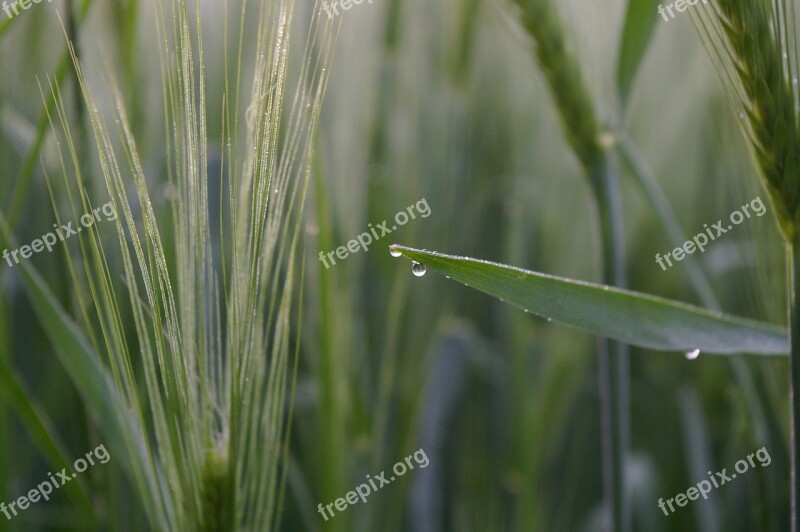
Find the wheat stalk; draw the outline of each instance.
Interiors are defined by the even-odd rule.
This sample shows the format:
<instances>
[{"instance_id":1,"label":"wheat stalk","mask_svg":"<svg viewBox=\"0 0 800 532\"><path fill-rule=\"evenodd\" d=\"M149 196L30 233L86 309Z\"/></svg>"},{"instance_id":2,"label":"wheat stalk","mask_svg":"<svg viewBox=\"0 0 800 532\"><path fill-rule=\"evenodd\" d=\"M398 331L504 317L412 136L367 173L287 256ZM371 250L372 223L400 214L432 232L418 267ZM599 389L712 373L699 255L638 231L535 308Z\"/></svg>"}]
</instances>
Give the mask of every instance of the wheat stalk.
<instances>
[{"instance_id":1,"label":"wheat stalk","mask_svg":"<svg viewBox=\"0 0 800 532\"><path fill-rule=\"evenodd\" d=\"M551 0L512 0L520 7L522 24L532 38L535 56L544 75L560 116L566 140L576 155L591 186L597 205L603 249L603 281L608 285L625 286L626 280L620 195L617 171L602 140L602 131L592 99L583 79L578 61L570 52L555 6ZM629 369L627 346L603 339L598 341L598 380L602 437L604 494L609 511L610 529L625 532L630 529L630 516L624 469L629 441Z\"/></svg>"},{"instance_id":2,"label":"wheat stalk","mask_svg":"<svg viewBox=\"0 0 800 532\"><path fill-rule=\"evenodd\" d=\"M787 244L787 314L791 345L790 369L791 443L791 531L799 531L798 514L800 510L800 439L797 434L800 427L800 235L798 231L800 191L800 150L798 144L798 94L797 79L799 58L794 3L786 0L714 0L693 15L703 41L734 103L741 111L742 125L754 156L761 180L768 193L779 228Z\"/></svg>"}]
</instances>

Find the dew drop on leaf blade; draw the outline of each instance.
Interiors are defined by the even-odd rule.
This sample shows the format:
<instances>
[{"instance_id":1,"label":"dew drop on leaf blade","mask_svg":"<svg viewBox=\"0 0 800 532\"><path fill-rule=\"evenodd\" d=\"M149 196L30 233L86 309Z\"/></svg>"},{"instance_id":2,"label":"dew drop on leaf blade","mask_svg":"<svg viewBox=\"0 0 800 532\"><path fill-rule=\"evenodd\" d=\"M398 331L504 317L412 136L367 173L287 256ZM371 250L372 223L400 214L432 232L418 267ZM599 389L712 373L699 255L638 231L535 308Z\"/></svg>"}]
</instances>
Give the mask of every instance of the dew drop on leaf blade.
<instances>
[{"instance_id":1,"label":"dew drop on leaf blade","mask_svg":"<svg viewBox=\"0 0 800 532\"><path fill-rule=\"evenodd\" d=\"M699 349L695 349L693 350L685 353L685 357L689 360L694 360L698 358L700 354L700 350Z\"/></svg>"},{"instance_id":2,"label":"dew drop on leaf blade","mask_svg":"<svg viewBox=\"0 0 800 532\"><path fill-rule=\"evenodd\" d=\"M412 272L415 276L419 277L424 276L427 270L426 268L427 267L422 264L417 262L413 262L412 265Z\"/></svg>"}]
</instances>

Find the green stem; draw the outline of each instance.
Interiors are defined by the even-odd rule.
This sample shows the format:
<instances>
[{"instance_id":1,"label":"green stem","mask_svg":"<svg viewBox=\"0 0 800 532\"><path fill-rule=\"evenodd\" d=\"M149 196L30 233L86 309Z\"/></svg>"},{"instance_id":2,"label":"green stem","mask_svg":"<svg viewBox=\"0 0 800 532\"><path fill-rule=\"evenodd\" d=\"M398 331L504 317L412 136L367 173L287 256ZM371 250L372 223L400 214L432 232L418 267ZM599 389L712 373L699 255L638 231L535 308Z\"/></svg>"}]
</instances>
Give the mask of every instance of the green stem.
<instances>
[{"instance_id":1,"label":"green stem","mask_svg":"<svg viewBox=\"0 0 800 532\"><path fill-rule=\"evenodd\" d=\"M619 153L632 172L636 183L641 189L649 204L656 213L671 241L677 247L681 247L687 238L667 198L658 183L656 177L634 144L624 132L618 143ZM701 262L693 255L687 255L683 263L693 287L705 305L716 310L720 308L718 300L702 266Z\"/></svg>"},{"instance_id":2,"label":"green stem","mask_svg":"<svg viewBox=\"0 0 800 532\"><path fill-rule=\"evenodd\" d=\"M0 500L10 500L11 461L12 441L11 407L4 401L0 399ZM0 299L0 366L10 365L10 344L8 334L8 315L6 311L6 296L2 295ZM7 522L0 522L0 532L8 532L12 529Z\"/></svg>"},{"instance_id":3,"label":"green stem","mask_svg":"<svg viewBox=\"0 0 800 532\"><path fill-rule=\"evenodd\" d=\"M787 276L788 314L791 345L790 368L791 427L790 437L791 441L791 532L798 532L798 508L800 508L800 479L798 479L798 457L800 457L800 440L797 435L800 428L800 327L798 302L800 304L800 237L796 236L788 245L787 262Z\"/></svg>"},{"instance_id":4,"label":"green stem","mask_svg":"<svg viewBox=\"0 0 800 532\"><path fill-rule=\"evenodd\" d=\"M235 504L228 481L232 473L229 462L227 447L208 449L203 466L200 491L202 500L201 505L202 516L196 528L202 532L223 532L231 529L234 524Z\"/></svg>"},{"instance_id":5,"label":"green stem","mask_svg":"<svg viewBox=\"0 0 800 532\"><path fill-rule=\"evenodd\" d=\"M625 287L625 278L622 212L617 170L609 152L600 140L602 130L591 94L583 80L579 63L570 52L570 47L562 30L555 2L550 0L515 0L522 12L522 22L535 42L534 51L550 88L565 129L565 139L572 148L588 176L598 208L602 241L603 282L608 285ZM599 340L598 345L598 372L600 399L603 464L603 481L605 502L611 507L610 529L615 532L628 532L630 527L626 491L624 485L624 466L628 443L629 424L628 361L627 347L607 340Z\"/></svg>"},{"instance_id":6,"label":"green stem","mask_svg":"<svg viewBox=\"0 0 800 532\"><path fill-rule=\"evenodd\" d=\"M625 486L625 462L629 441L630 424L629 413L629 371L628 350L627 345L601 338L598 342L598 372L600 400L603 462L603 483L606 500L611 506L611 517L610 530L617 532L629 532L630 526L628 496ZM626 283L624 236L618 174L610 155L606 154L593 169L592 181L598 208L602 246L603 283L624 288Z\"/></svg>"},{"instance_id":7,"label":"green stem","mask_svg":"<svg viewBox=\"0 0 800 532\"><path fill-rule=\"evenodd\" d=\"M318 327L319 348L318 369L320 377L320 397L318 419L320 434L319 459L325 466L321 470L318 488L325 503L337 497L346 489L348 478L346 456L349 435L350 400L347 392L350 364L339 357L337 331L348 330L349 311L344 312L334 296L336 283L333 270L324 269L321 263L318 269L318 286L320 315ZM329 207L330 196L326 193L325 168L321 154L318 150L314 156L314 197L317 217L320 221L319 248L328 251L334 247L334 230L328 221L333 219ZM348 530L351 523L344 518L328 523L326 531Z\"/></svg>"}]
</instances>

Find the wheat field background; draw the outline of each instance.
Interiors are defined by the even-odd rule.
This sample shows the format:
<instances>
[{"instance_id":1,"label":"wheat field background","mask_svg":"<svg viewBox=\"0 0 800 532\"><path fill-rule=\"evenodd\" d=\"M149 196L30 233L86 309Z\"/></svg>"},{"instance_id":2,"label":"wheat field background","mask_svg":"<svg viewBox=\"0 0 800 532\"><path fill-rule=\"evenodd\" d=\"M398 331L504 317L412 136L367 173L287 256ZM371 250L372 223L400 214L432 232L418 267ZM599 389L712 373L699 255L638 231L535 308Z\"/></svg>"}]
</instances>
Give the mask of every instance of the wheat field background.
<instances>
[{"instance_id":1,"label":"wheat field background","mask_svg":"<svg viewBox=\"0 0 800 532\"><path fill-rule=\"evenodd\" d=\"M630 428L613 498L606 489L602 378L596 336L513 307L431 270L417 278L409 261L389 255L390 244L488 260L567 278L610 284L604 272L604 237L595 202L574 122L588 119L568 81L576 72L596 115L599 147L628 145L687 239L759 196L767 206L767 216L750 218L689 259L664 271L653 258L676 247L643 179L615 147L609 162L618 173L627 288L783 327L787 324L786 250L743 127L744 111L731 97L690 10L664 22L654 2L634 2L643 12L642 57L623 105L620 101L618 67L628 1L380 0L360 3L330 19L321 5L304 1L54 0L0 19L0 246L10 251L62 224L113 199L118 216L20 264L0 262L0 502L10 503L101 444L112 457L9 520L0 513L0 530L595 531L783 531L790 527L790 413L788 357L741 354L718 356L630 347L625 391ZM666 516L658 504L763 447L772 460ZM430 461L326 520L318 510L421 448ZM430 210L326 269L319 257L347 243L424 198ZM564 59L537 55L543 41L562 37L576 69L558 78ZM102 160L116 152L122 171L117 182ZM124 130L127 126L141 164L140 180ZM100 121L108 125L108 147L97 141ZM137 259L134 230L144 242Z\"/></svg>"}]
</instances>

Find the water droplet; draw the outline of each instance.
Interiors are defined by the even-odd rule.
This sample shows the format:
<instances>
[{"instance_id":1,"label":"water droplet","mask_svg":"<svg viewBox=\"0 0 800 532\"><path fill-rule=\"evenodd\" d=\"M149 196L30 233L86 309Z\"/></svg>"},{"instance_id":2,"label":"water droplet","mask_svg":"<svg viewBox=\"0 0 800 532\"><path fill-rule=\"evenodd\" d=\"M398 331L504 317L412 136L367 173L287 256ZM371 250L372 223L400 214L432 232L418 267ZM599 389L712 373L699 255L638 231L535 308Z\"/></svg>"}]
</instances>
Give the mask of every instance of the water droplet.
<instances>
[{"instance_id":1,"label":"water droplet","mask_svg":"<svg viewBox=\"0 0 800 532\"><path fill-rule=\"evenodd\" d=\"M746 118L745 117L745 113L744 112L740 112L739 114L739 118L742 119Z\"/></svg>"},{"instance_id":2,"label":"water droplet","mask_svg":"<svg viewBox=\"0 0 800 532\"><path fill-rule=\"evenodd\" d=\"M422 264L417 262L413 262L412 265L412 272L415 276L419 277L424 276L427 270L426 268L427 267Z\"/></svg>"},{"instance_id":3,"label":"water droplet","mask_svg":"<svg viewBox=\"0 0 800 532\"><path fill-rule=\"evenodd\" d=\"M788 59L788 53L785 52L782 54L784 59Z\"/></svg>"},{"instance_id":4,"label":"water droplet","mask_svg":"<svg viewBox=\"0 0 800 532\"><path fill-rule=\"evenodd\" d=\"M552 322L552 318L549 317L547 318L546 319L547 322Z\"/></svg>"},{"instance_id":5,"label":"water droplet","mask_svg":"<svg viewBox=\"0 0 800 532\"><path fill-rule=\"evenodd\" d=\"M686 353L685 354L686 359L690 360L694 360L698 358L700 354L700 350L699 349L695 349Z\"/></svg>"},{"instance_id":6,"label":"water droplet","mask_svg":"<svg viewBox=\"0 0 800 532\"><path fill-rule=\"evenodd\" d=\"M403 254L402 253L399 249L392 247L390 247L390 254L391 256L396 258L401 256Z\"/></svg>"}]
</instances>

